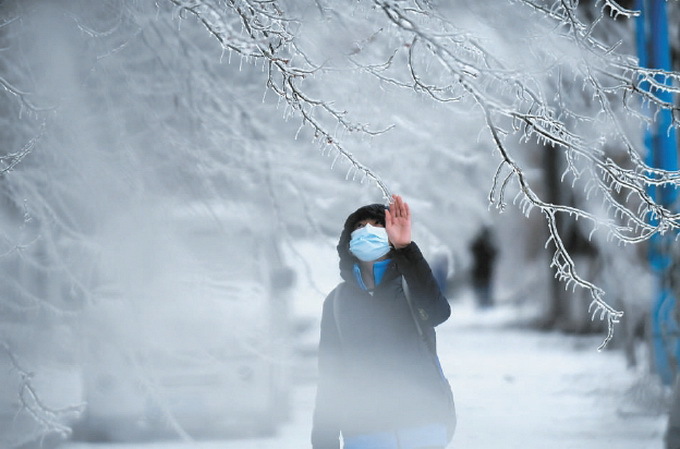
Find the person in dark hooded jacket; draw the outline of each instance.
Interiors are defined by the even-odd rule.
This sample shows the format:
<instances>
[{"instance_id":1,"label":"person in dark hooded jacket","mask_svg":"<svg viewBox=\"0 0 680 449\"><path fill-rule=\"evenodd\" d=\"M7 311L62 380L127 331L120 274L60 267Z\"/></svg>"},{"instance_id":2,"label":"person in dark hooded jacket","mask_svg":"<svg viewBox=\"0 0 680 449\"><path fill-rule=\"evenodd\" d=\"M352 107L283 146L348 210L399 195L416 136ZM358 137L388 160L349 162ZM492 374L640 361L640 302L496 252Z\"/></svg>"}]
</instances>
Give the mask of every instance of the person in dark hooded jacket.
<instances>
[{"instance_id":1,"label":"person in dark hooded jacket","mask_svg":"<svg viewBox=\"0 0 680 449\"><path fill-rule=\"evenodd\" d=\"M339 449L341 434L344 449L436 449L445 447L450 436L453 404L448 383L442 373L436 353L434 327L448 319L451 310L418 246L411 239L411 215L408 205L398 195L394 195L390 207L378 204L361 207L347 218L337 247L342 281L324 300L319 348L319 377L312 429L312 445L314 449ZM430 341L428 349L422 346Z\"/></svg>"}]
</instances>

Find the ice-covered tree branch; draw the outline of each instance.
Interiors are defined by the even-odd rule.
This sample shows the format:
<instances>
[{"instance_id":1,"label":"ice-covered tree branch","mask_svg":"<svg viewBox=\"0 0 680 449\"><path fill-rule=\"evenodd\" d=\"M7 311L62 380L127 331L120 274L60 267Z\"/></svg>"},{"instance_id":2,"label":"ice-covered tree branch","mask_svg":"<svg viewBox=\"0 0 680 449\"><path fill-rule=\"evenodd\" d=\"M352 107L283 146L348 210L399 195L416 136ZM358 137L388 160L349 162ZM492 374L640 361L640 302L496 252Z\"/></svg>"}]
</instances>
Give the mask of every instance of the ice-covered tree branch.
<instances>
[{"instance_id":1,"label":"ice-covered tree branch","mask_svg":"<svg viewBox=\"0 0 680 449\"><path fill-rule=\"evenodd\" d=\"M305 91L301 86L304 79L322 68L313 64L295 42L295 34L291 28L298 22L286 17L284 9L275 1L244 0L216 1L197 1L185 2L177 0L170 0L180 11L187 11L195 15L220 43L225 51L235 52L242 58L267 65L268 74L267 87L286 103L285 115L296 115L301 121L301 127L310 127L316 142L322 152L335 153L334 165L338 157L349 163L347 177L371 180L379 187L385 200L390 197L389 189L376 172L359 161L342 143L336 131L330 130L339 124L345 132L358 132L370 135L380 134L386 130L372 130L366 125L352 122L347 119L347 112L333 107L331 100L316 99ZM235 31L234 18L238 18L242 31Z\"/></svg>"},{"instance_id":2,"label":"ice-covered tree branch","mask_svg":"<svg viewBox=\"0 0 680 449\"><path fill-rule=\"evenodd\" d=\"M507 69L502 63L491 56L493 52L469 38L462 39L450 22L414 3L375 1L376 7L382 10L408 44L407 71L411 81L394 81L399 86L410 86L438 102L449 101L440 94L458 88L464 92L451 97L457 101L470 97L482 110L495 145L503 160L496 176L490 198L503 208L506 188L513 177L517 179L524 202L540 209L546 218L551 241L556 246L553 264L557 276L568 284L573 283L589 290L593 299L592 307L607 321L609 330L603 346L611 339L614 325L621 315L604 301L604 291L577 275L574 265L561 239L554 215L562 213L591 220L593 230L604 228L614 239L624 242L647 241L651 236L679 228L679 216L657 203L647 192L651 185L676 185L679 174L649 167L640 157L644 150L632 142L638 133L625 130L621 122L628 114L645 115L640 109L645 105L672 110L674 118L673 126L677 126L677 107L658 98L640 84L645 83L660 91L676 92L678 73L664 73L639 67L633 58L616 54L617 45L609 46L594 38L594 28L602 21L605 9L618 16L631 17L637 15L636 11L626 10L614 2L605 2L593 24L586 24L577 17L578 2L555 1L550 4L527 1L520 2L554 21L557 39L573 43L577 53L569 59L550 55L562 75L566 62L576 83L582 82L596 104L586 105L587 97L581 102L560 100L557 104L547 100L546 81L538 74L533 76ZM510 155L511 149L503 142L507 135L519 136L525 143L533 140L548 147L548 151L561 151L567 161L567 171L575 182L585 178L589 192L596 189L611 218L605 220L582 209L547 203L541 200L525 179L522 168ZM619 144L629 155L624 168L606 153L604 143L611 147ZM433 60L438 63L440 70L432 70ZM500 123L512 123L509 132ZM574 164L576 160L587 161L586 165ZM504 173L503 165L510 167L510 173ZM598 131L597 127L604 127L608 134ZM637 100L631 101L628 95L637 95ZM374 68L368 67L369 73L378 73ZM614 77L616 85L606 85ZM555 69L548 66L545 75ZM660 74L665 82L658 81Z\"/></svg>"}]
</instances>

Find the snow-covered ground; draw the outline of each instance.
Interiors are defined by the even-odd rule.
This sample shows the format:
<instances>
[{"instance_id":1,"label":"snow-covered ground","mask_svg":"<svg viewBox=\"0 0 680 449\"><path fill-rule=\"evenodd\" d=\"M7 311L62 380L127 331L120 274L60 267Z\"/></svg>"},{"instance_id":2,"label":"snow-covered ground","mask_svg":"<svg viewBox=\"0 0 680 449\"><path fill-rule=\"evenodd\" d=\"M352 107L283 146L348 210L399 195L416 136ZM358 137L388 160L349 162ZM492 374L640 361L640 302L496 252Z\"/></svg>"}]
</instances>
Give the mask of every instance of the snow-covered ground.
<instances>
[{"instance_id":1,"label":"snow-covered ground","mask_svg":"<svg viewBox=\"0 0 680 449\"><path fill-rule=\"evenodd\" d=\"M451 319L440 327L438 334L441 359L454 390L458 413L458 428L450 448L481 449L501 448L508 449L661 449L666 418L657 402L663 400L661 395L654 396L654 388L642 382L640 373L626 368L625 360L619 351L596 352L601 336L569 336L555 332L545 333L532 331L513 325L513 311L501 309L477 311L465 301L457 301ZM315 386L311 382L296 387L294 398L295 409L292 417L275 438L244 440L118 444L65 443L60 449L298 449L308 447Z\"/></svg>"},{"instance_id":2,"label":"snow-covered ground","mask_svg":"<svg viewBox=\"0 0 680 449\"><path fill-rule=\"evenodd\" d=\"M557 332L541 333L512 326L512 314L502 310L481 313L462 307L449 323L443 326L440 332L442 358L455 391L459 413L459 428L452 447L485 449L502 447L506 449L521 448L598 449L605 448L628 449L661 449L665 421L661 406L650 407L649 402L662 400L660 392L652 386L641 384L641 374L627 369L623 355L618 351L596 352L603 336L568 336Z\"/></svg>"}]
</instances>

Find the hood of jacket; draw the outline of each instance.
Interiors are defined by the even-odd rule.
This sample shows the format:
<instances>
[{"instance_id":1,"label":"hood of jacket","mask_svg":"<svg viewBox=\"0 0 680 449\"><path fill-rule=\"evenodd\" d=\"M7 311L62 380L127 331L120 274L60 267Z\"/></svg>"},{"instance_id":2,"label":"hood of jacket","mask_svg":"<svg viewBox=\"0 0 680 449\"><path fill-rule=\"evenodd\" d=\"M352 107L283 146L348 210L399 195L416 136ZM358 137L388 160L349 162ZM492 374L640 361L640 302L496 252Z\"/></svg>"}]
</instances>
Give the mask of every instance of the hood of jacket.
<instances>
[{"instance_id":1,"label":"hood of jacket","mask_svg":"<svg viewBox=\"0 0 680 449\"><path fill-rule=\"evenodd\" d=\"M375 203L361 207L348 216L344 224L337 247L339 258L339 265L341 277L346 281L354 280L353 269L354 264L358 262L357 258L350 253L349 249L349 245L351 238L351 233L354 231L356 224L363 220L370 219L377 220L380 224L385 225L385 210L388 208L382 204Z\"/></svg>"}]
</instances>

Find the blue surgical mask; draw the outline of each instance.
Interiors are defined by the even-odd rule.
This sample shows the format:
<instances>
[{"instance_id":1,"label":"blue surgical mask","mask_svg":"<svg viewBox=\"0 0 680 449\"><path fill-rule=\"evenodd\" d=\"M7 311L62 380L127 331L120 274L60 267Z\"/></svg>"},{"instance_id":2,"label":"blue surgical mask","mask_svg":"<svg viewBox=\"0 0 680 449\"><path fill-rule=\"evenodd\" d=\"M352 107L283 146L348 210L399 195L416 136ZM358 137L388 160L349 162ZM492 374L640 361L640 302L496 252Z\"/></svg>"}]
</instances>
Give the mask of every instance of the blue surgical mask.
<instances>
[{"instance_id":1,"label":"blue surgical mask","mask_svg":"<svg viewBox=\"0 0 680 449\"><path fill-rule=\"evenodd\" d=\"M382 227L377 227L367 224L365 226L352 232L349 248L350 252L360 260L367 262L376 260L384 256L390 251L390 247L386 230Z\"/></svg>"}]
</instances>

